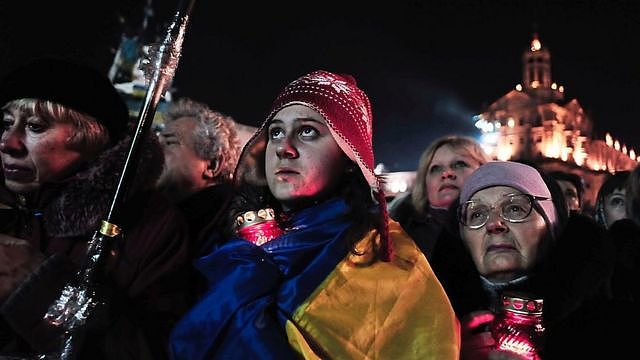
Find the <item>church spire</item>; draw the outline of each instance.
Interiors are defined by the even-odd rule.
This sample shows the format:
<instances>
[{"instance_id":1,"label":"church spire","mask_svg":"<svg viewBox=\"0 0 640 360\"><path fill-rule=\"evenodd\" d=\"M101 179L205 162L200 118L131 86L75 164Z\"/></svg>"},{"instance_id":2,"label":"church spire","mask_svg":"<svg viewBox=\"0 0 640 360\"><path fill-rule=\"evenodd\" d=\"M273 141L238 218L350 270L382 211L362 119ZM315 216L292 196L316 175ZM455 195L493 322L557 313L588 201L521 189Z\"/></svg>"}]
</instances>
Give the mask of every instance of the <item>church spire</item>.
<instances>
[{"instance_id":1,"label":"church spire","mask_svg":"<svg viewBox=\"0 0 640 360\"><path fill-rule=\"evenodd\" d=\"M542 44L537 33L538 32L534 32L532 38L529 49L523 53L522 62L523 60L523 89L531 95L544 101L553 100L560 100L564 97L563 94L564 89L552 81L551 72L550 52Z\"/></svg>"},{"instance_id":2,"label":"church spire","mask_svg":"<svg viewBox=\"0 0 640 360\"><path fill-rule=\"evenodd\" d=\"M533 34L533 38L531 42L531 51L533 52L541 50L542 46L540 41L539 40L538 35L539 34L535 33Z\"/></svg>"}]
</instances>

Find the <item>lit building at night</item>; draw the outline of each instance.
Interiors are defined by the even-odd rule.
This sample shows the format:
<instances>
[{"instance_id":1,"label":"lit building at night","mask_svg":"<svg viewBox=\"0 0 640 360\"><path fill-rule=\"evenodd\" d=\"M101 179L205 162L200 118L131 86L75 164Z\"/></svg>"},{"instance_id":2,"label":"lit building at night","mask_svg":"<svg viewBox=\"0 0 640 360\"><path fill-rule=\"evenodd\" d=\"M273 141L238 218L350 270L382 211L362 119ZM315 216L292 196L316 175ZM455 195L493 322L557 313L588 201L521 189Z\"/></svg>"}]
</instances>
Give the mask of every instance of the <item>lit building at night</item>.
<instances>
[{"instance_id":1,"label":"lit building at night","mask_svg":"<svg viewBox=\"0 0 640 360\"><path fill-rule=\"evenodd\" d=\"M583 178L585 187L584 204L587 209L593 206L597 192L608 173L632 169L640 160L640 153L615 139L608 133L601 138L594 137L593 124L577 99L566 100L564 85L553 81L551 70L551 58L549 50L543 46L537 35L534 34L530 47L522 54L522 82L474 117L475 125L481 132L479 140L488 154L495 160L510 160L531 163L546 171L564 171L578 174ZM410 189L416 180L414 172L386 173L385 191L392 196Z\"/></svg>"},{"instance_id":2,"label":"lit building at night","mask_svg":"<svg viewBox=\"0 0 640 360\"><path fill-rule=\"evenodd\" d=\"M593 124L577 99L565 100L565 86L553 81L551 74L550 52L542 44L535 34L530 47L522 55L523 68L522 82L509 92L494 102L482 113L474 116L475 125L481 132L480 140L487 153L496 160L513 160L534 163L544 170L560 170L575 173L582 176L585 182L585 203L591 206L606 173L632 169L640 158L636 158L636 152L620 142L607 133L602 140L593 136Z\"/></svg>"}]
</instances>

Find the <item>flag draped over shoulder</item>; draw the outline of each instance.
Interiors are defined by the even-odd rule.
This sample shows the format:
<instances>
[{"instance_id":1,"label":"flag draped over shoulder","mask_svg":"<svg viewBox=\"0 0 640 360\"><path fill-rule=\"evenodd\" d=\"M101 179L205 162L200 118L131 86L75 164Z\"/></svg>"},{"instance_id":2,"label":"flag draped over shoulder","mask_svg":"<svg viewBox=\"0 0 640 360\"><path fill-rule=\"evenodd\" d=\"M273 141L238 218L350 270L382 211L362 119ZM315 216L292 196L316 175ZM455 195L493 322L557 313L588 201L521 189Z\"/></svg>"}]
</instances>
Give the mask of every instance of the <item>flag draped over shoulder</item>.
<instances>
[{"instance_id":1,"label":"flag draped over shoulder","mask_svg":"<svg viewBox=\"0 0 640 360\"><path fill-rule=\"evenodd\" d=\"M390 262L369 262L371 244L379 238L372 229L358 245L358 255L351 253L343 240L351 222L345 217L349 210L343 200L334 200L301 211L292 220L292 226L286 234L260 247L240 239L234 239L210 255L199 260L197 266L210 280L211 288L174 329L171 340L171 354L174 359L247 358L334 358L457 358L459 349L458 325L448 299L424 257L397 224L392 223L391 231L397 256Z\"/></svg>"}]
</instances>

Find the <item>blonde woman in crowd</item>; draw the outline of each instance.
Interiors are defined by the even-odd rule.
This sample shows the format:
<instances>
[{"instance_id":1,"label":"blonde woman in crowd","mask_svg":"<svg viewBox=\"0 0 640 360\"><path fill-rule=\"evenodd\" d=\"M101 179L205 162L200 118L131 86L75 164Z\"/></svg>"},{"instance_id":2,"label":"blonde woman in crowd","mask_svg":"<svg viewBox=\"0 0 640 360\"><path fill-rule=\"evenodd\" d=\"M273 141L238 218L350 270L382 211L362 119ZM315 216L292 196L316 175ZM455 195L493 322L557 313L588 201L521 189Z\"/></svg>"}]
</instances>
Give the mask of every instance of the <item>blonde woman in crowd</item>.
<instances>
[{"instance_id":1,"label":"blonde woman in crowd","mask_svg":"<svg viewBox=\"0 0 640 360\"><path fill-rule=\"evenodd\" d=\"M389 206L390 216L401 224L404 230L411 236L427 258L431 257L437 240L446 221L448 208L458 197L461 189L467 177L476 169L489 160L479 143L470 137L451 135L438 138L430 144L420 157L415 184L410 192L395 199Z\"/></svg>"}]
</instances>

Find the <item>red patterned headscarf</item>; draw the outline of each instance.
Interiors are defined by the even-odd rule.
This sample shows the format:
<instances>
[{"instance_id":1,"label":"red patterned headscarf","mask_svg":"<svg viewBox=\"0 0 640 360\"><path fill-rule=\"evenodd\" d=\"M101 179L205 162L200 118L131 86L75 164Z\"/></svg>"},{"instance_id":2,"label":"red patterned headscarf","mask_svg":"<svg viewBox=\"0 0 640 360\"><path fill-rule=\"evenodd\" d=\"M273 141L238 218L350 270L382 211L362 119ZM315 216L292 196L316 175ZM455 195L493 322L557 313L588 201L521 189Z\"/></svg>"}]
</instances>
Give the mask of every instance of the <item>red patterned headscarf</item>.
<instances>
[{"instance_id":1,"label":"red patterned headscarf","mask_svg":"<svg viewBox=\"0 0 640 360\"><path fill-rule=\"evenodd\" d=\"M370 102L366 94L358 87L354 78L349 75L339 75L326 71L318 70L298 78L285 87L275 100L268 116L258 130L248 142L243 151L239 161L235 176L236 182L245 181L255 184L266 185L264 161L264 156L267 139L266 129L269 123L278 112L288 106L296 104L304 105L320 113L326 121L332 135L344 153L357 164L369 185L375 200L378 202L385 226L382 236L384 250L389 256L388 237L386 226L388 216L386 208L386 203L379 179L374 172L374 157L372 141L372 115Z\"/></svg>"}]
</instances>

